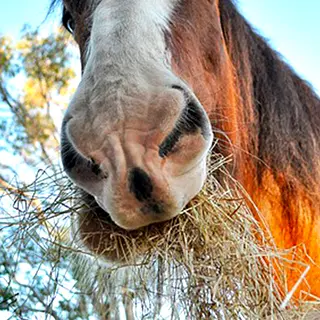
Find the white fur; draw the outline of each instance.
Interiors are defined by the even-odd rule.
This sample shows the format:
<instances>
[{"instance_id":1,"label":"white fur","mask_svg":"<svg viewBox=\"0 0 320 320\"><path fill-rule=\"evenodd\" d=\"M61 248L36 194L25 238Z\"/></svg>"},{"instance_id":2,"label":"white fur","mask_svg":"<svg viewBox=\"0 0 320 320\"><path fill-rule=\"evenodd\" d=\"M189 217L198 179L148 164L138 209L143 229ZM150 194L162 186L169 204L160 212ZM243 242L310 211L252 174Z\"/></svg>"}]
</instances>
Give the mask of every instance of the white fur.
<instances>
[{"instance_id":1,"label":"white fur","mask_svg":"<svg viewBox=\"0 0 320 320\"><path fill-rule=\"evenodd\" d=\"M90 40L88 46L87 68L97 71L101 70L101 63L103 60L105 65L113 66L120 69L122 73L126 70L129 73L140 67L146 68L146 64L153 68L160 65L167 65L167 59L166 46L164 36L164 31L168 31L168 24L177 0L102 0L95 10L93 16L93 21ZM104 60L100 59L103 54Z\"/></svg>"}]
</instances>

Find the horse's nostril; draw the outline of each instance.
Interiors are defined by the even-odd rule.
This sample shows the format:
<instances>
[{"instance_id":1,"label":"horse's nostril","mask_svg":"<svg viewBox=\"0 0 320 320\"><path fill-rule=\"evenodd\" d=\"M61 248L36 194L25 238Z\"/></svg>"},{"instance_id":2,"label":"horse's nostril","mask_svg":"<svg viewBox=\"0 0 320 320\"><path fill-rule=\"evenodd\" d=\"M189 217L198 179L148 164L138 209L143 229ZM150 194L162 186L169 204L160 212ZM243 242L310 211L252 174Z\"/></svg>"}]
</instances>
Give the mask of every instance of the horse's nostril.
<instances>
[{"instance_id":1,"label":"horse's nostril","mask_svg":"<svg viewBox=\"0 0 320 320\"><path fill-rule=\"evenodd\" d=\"M143 170L139 168L133 168L130 172L128 177L129 181L129 190L134 194L138 201L150 200L152 195L153 189L152 181L151 180L147 173Z\"/></svg>"},{"instance_id":2,"label":"horse's nostril","mask_svg":"<svg viewBox=\"0 0 320 320\"><path fill-rule=\"evenodd\" d=\"M91 169L93 173L97 176L102 173L102 171L99 164L98 165L92 157L88 163L88 165Z\"/></svg>"},{"instance_id":3,"label":"horse's nostril","mask_svg":"<svg viewBox=\"0 0 320 320\"><path fill-rule=\"evenodd\" d=\"M171 88L174 89L185 92L185 91L182 86L176 85L172 85Z\"/></svg>"},{"instance_id":4,"label":"horse's nostril","mask_svg":"<svg viewBox=\"0 0 320 320\"><path fill-rule=\"evenodd\" d=\"M204 128L206 128L206 122L207 122L204 110L195 101L191 100L184 109L180 117L179 122L179 129L183 131L183 133L187 134L191 134L195 133L198 129L200 129L202 134L204 134Z\"/></svg>"},{"instance_id":5,"label":"horse's nostril","mask_svg":"<svg viewBox=\"0 0 320 320\"><path fill-rule=\"evenodd\" d=\"M168 154L173 152L175 147L181 136L182 135L180 131L175 128L174 128L164 141L160 144L159 149L159 155L162 159L163 158L169 155Z\"/></svg>"},{"instance_id":6,"label":"horse's nostril","mask_svg":"<svg viewBox=\"0 0 320 320\"><path fill-rule=\"evenodd\" d=\"M68 121L64 121L62 128L61 135L61 153L62 163L65 171L69 173L76 167L85 163L86 163L86 159L83 158L76 150L73 146L69 139L68 139L66 131L66 122Z\"/></svg>"},{"instance_id":7,"label":"horse's nostril","mask_svg":"<svg viewBox=\"0 0 320 320\"><path fill-rule=\"evenodd\" d=\"M159 157L166 157L170 153L174 152L175 147L179 140L183 135L189 135L194 134L200 131L206 140L210 135L208 120L204 110L198 101L191 97L186 96L186 93L185 93L187 104L183 110L175 126L171 132L164 141L160 144L159 149ZM185 91L184 89L177 86L171 86L174 88Z\"/></svg>"}]
</instances>

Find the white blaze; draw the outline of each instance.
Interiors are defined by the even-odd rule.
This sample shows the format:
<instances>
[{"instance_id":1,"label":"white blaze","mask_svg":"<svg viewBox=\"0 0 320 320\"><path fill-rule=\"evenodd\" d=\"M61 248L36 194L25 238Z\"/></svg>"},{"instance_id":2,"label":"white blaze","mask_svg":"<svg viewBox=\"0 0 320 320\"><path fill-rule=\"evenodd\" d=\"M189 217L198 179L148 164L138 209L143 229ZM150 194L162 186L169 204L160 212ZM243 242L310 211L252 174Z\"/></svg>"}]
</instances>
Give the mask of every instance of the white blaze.
<instances>
[{"instance_id":1,"label":"white blaze","mask_svg":"<svg viewBox=\"0 0 320 320\"><path fill-rule=\"evenodd\" d=\"M165 37L165 31L169 32L168 27L169 21L175 4L178 0L102 0L93 13L93 21L90 39L88 46L87 63L86 69L89 69L98 78L104 78L109 77L111 82L123 77L130 82L135 83L145 80L149 83L155 81L154 85L158 85L159 77L165 74L158 69L170 69L168 62L168 54L166 50Z\"/></svg>"}]
</instances>

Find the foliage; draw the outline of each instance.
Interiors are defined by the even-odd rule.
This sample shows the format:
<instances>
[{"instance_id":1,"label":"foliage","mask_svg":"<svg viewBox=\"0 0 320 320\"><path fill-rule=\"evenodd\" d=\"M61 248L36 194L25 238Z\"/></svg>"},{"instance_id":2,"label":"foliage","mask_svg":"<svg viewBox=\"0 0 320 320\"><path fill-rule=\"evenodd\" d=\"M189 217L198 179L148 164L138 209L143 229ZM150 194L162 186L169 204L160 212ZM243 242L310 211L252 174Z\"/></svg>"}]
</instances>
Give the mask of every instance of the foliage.
<instances>
[{"instance_id":1,"label":"foliage","mask_svg":"<svg viewBox=\"0 0 320 320\"><path fill-rule=\"evenodd\" d=\"M70 85L76 74L70 65L71 51L68 45L69 40L64 33L60 32L45 37L41 36L38 30L33 31L26 27L23 32L21 40L16 43L4 36L0 37L0 93L1 109L9 109L12 117L8 119L1 119L0 128L3 137L16 154L22 155L28 163L40 160L50 163L50 154L58 145L58 129L53 117L61 107L61 103L57 104L57 100L66 95L70 94Z\"/></svg>"},{"instance_id":2,"label":"foliage","mask_svg":"<svg viewBox=\"0 0 320 320\"><path fill-rule=\"evenodd\" d=\"M50 211L45 209L57 197L63 193L72 191L70 184L59 170L57 163L58 133L62 115L70 95L76 75L71 65L73 53L69 37L60 30L45 37L38 31L25 27L21 39L16 42L5 36L0 36L0 152L3 156L0 164L0 318L19 319L92 319L93 310L92 301L77 289L73 265L67 253L54 243L61 243L67 226L56 225L61 221L54 217L71 211L63 205L58 205ZM20 180L22 168L10 166L10 161L2 161L7 156L13 160L17 159L28 166L36 177L31 194L23 190L32 188ZM46 168L46 171L37 171L37 167ZM61 183L52 184L52 177ZM64 189L62 185L69 187Z\"/></svg>"}]
</instances>

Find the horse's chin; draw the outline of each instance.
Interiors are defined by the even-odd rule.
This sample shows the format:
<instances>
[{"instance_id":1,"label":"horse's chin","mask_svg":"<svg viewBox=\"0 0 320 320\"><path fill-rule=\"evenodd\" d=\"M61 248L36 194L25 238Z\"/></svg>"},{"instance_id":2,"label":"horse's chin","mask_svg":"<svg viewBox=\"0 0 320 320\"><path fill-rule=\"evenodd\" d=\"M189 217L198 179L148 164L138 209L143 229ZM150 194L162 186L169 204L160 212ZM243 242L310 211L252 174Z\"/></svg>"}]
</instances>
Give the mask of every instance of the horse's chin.
<instances>
[{"instance_id":1,"label":"horse's chin","mask_svg":"<svg viewBox=\"0 0 320 320\"><path fill-rule=\"evenodd\" d=\"M100 207L92 196L81 190L81 202L83 203L75 218L72 237L82 247L84 246L87 251L97 257L105 261L113 263L122 264L137 263L152 250L152 245L149 240L155 235L161 235L165 225L171 221L161 222L142 227L136 230L126 230L117 225L111 218L109 214Z\"/></svg>"}]
</instances>

